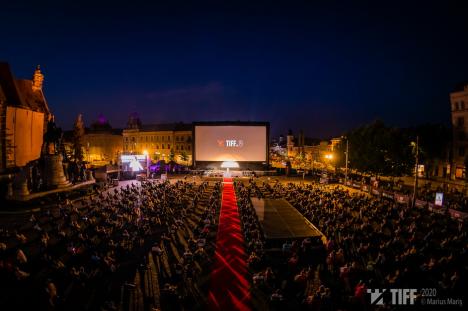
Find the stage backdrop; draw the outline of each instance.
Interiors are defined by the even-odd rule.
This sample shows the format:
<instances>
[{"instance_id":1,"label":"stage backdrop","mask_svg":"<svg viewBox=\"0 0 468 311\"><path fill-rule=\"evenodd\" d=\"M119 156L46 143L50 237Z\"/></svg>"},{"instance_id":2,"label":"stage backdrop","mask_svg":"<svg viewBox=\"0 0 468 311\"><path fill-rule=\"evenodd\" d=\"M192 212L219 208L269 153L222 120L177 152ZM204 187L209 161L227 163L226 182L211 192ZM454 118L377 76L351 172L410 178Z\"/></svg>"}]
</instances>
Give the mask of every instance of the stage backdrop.
<instances>
[{"instance_id":1,"label":"stage backdrop","mask_svg":"<svg viewBox=\"0 0 468 311\"><path fill-rule=\"evenodd\" d=\"M229 125L195 125L194 129L195 143L195 156L197 161L237 161L262 162L267 161L266 157L267 151L267 126Z\"/></svg>"}]
</instances>

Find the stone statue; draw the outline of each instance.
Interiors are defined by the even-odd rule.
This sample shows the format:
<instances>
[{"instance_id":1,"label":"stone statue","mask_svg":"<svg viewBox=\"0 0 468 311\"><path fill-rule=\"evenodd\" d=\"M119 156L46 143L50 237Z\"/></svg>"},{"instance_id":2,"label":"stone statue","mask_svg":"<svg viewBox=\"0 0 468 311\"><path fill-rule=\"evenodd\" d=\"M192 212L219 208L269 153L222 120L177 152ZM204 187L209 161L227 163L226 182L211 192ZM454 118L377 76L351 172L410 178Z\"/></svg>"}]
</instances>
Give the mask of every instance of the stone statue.
<instances>
[{"instance_id":1,"label":"stone statue","mask_svg":"<svg viewBox=\"0 0 468 311\"><path fill-rule=\"evenodd\" d=\"M46 155L51 155L60 154L63 134L62 130L56 126L53 116L49 121L47 125L47 130L45 134L44 133L43 146L43 154Z\"/></svg>"},{"instance_id":2,"label":"stone statue","mask_svg":"<svg viewBox=\"0 0 468 311\"><path fill-rule=\"evenodd\" d=\"M61 129L57 127L53 117L51 117L47 125L47 130L44 135L43 144L43 153L42 157L44 161L44 175L45 185L47 189L51 189L65 187L71 185L64 174L62 148L62 139L63 133Z\"/></svg>"}]
</instances>

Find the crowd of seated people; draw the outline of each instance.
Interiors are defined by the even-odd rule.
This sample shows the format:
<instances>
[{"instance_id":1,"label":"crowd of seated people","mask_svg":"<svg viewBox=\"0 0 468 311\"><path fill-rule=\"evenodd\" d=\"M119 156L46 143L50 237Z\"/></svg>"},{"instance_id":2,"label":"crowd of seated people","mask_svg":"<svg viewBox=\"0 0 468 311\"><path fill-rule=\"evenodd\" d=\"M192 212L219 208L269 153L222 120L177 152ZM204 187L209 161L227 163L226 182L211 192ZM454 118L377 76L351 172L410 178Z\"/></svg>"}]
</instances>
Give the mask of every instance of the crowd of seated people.
<instances>
[{"instance_id":1,"label":"crowd of seated people","mask_svg":"<svg viewBox=\"0 0 468 311\"><path fill-rule=\"evenodd\" d=\"M68 200L58 203L57 207L31 214L28 222L15 224L2 228L0 244L0 282L3 288L0 301L0 310L16 309L55 310L112 310L123 309L121 297L123 284L133 281L137 267L146 264L148 252L152 250L159 265L160 300L162 310L178 310L179 306L173 303L185 304L194 300L193 282L184 283L184 280L193 280L209 259L208 253L215 235L216 215L220 205L220 183L215 184L207 191L208 183L195 184L179 181L175 183L146 182L98 193L75 202ZM199 200L206 200L206 204L200 205Z\"/></svg>"},{"instance_id":2,"label":"crowd of seated people","mask_svg":"<svg viewBox=\"0 0 468 311\"><path fill-rule=\"evenodd\" d=\"M221 183L217 181L209 192L209 196L201 209L198 209L198 222L189 228L186 226L188 214L182 209L178 209L182 212L174 218L174 223L171 228L169 236L163 235L161 243L152 248L154 255L161 257L161 249L172 249L173 257L167 260L172 263L172 268L161 276L161 283L164 284L161 293L161 306L164 306L163 310L180 310L185 308L203 307L204 301L200 301L200 293L201 289L194 285L197 277L197 273L204 272L203 280L207 281L207 276L211 271L211 263L214 251L215 240L216 236L215 231L221 199ZM198 192L193 195L189 209L195 209L207 185L206 181L200 187ZM170 244L177 241L176 235L180 233L184 226L187 237L184 244L179 243L179 251L174 249Z\"/></svg>"},{"instance_id":3,"label":"crowd of seated people","mask_svg":"<svg viewBox=\"0 0 468 311\"><path fill-rule=\"evenodd\" d=\"M271 255L265 251L265 241L260 224L250 198L252 197L263 198L263 193L252 180L247 186L240 182L235 182L239 209L247 251L250 255L247 262L252 275L252 284L256 293L265 295L267 302L263 307L273 310L283 310L289 308L296 309L307 303L308 296L315 294L313 285L316 274L316 267L325 260L325 249L319 238L310 238L285 241L280 254ZM329 288L324 287L315 289L320 290L329 292ZM327 294L327 299L332 298Z\"/></svg>"},{"instance_id":4,"label":"crowd of seated people","mask_svg":"<svg viewBox=\"0 0 468 311\"><path fill-rule=\"evenodd\" d=\"M239 211L248 255L248 265L252 275L253 292L264 295L268 309L345 310L362 310L368 307L369 301L366 289L376 288L436 288L438 297L462 298L466 284L468 257L467 224L444 215L433 214L426 209L412 208L363 194L353 193L336 186L271 183L257 183L253 178L246 183L235 182ZM137 267L146 264L150 250L158 267L158 282L160 286L160 309L165 310L191 309L203 302L203 296L197 283L209 274L221 197L221 183L189 183L180 181L159 183L149 182L106 191L75 202L68 200L58 203L56 208L31 214L27 223L12 224L0 231L0 282L3 289L0 304L2 310L16 309L61 310L122 310L122 285L133 281ZM251 201L252 197L285 198L327 237L326 244L315 238L285 241L279 254L269 253L257 216Z\"/></svg>"},{"instance_id":5,"label":"crowd of seated people","mask_svg":"<svg viewBox=\"0 0 468 311\"><path fill-rule=\"evenodd\" d=\"M259 186L254 181L246 185L237 183L239 207L248 224L245 231L247 238L253 223L258 224L249 197L254 196L276 198L285 198L321 231L328 238L323 250L318 246L308 253L307 245L311 240L297 241L283 245L283 250L286 257L281 258L281 264L272 267L268 265L275 259L268 258L262 248L252 250L261 260L253 267L253 285L261 284L270 296L270 300L301 301L301 307L308 310L363 310L370 307L367 289L384 288L435 288L439 297L464 298L468 268L468 236L467 223L434 213L426 209L413 208L355 192L351 193L340 187L315 184L307 185L290 184L284 185L278 182L272 185L265 183ZM254 227L254 240L261 227ZM314 273L318 273L318 280L314 281Z\"/></svg>"}]
</instances>

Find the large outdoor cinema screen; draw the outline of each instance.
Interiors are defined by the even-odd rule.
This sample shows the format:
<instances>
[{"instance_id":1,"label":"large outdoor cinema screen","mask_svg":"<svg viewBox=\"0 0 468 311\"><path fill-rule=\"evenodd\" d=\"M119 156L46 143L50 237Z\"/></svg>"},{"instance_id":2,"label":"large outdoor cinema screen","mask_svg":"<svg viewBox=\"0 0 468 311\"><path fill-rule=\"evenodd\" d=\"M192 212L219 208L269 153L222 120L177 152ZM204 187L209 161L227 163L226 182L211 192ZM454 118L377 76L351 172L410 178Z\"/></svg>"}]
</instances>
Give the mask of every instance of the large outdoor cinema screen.
<instances>
[{"instance_id":1,"label":"large outdoor cinema screen","mask_svg":"<svg viewBox=\"0 0 468 311\"><path fill-rule=\"evenodd\" d=\"M195 155L196 161L236 161L263 162L267 161L267 125L194 125L195 149Z\"/></svg>"}]
</instances>

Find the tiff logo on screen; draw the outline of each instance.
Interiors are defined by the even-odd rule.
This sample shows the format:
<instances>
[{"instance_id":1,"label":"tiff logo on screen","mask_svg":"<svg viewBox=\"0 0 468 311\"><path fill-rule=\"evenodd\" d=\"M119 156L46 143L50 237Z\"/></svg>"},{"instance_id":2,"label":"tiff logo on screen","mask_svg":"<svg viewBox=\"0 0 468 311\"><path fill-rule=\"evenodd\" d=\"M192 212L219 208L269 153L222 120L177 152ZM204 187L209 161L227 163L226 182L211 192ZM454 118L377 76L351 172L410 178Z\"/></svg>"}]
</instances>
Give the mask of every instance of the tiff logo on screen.
<instances>
[{"instance_id":1,"label":"tiff logo on screen","mask_svg":"<svg viewBox=\"0 0 468 311\"><path fill-rule=\"evenodd\" d=\"M244 141L242 140L231 139L227 139L225 140L217 140L218 146L221 147L241 147L244 145Z\"/></svg>"}]
</instances>

